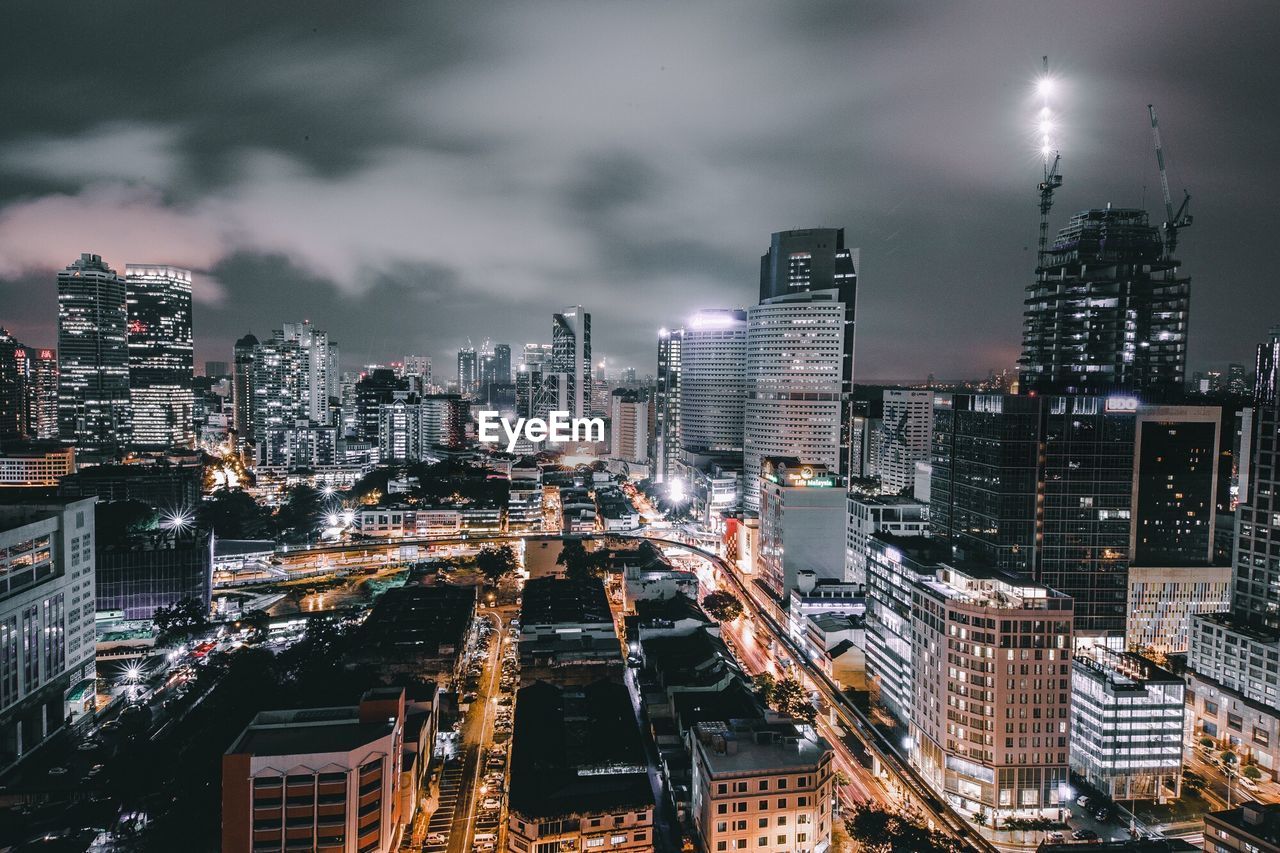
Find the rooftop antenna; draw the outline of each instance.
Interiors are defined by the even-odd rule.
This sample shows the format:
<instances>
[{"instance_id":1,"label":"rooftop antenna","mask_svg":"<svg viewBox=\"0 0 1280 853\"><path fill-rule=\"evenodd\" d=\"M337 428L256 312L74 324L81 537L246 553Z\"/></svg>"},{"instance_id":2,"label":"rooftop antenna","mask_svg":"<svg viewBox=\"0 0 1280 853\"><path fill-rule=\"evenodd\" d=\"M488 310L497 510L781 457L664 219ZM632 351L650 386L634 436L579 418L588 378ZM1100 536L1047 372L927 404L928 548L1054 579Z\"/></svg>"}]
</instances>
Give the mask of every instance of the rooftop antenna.
<instances>
[{"instance_id":1,"label":"rooftop antenna","mask_svg":"<svg viewBox=\"0 0 1280 853\"><path fill-rule=\"evenodd\" d=\"M1038 184L1040 215L1037 260L1037 275L1043 274L1047 252L1048 218L1053 202L1053 192L1063 184L1063 178L1059 171L1060 157L1053 140L1054 117L1050 104L1050 99L1054 86L1049 70L1048 57L1043 56L1043 72L1037 83L1037 92L1042 100L1039 115L1039 129L1040 151L1043 162L1043 180Z\"/></svg>"},{"instance_id":2,"label":"rooftop antenna","mask_svg":"<svg viewBox=\"0 0 1280 853\"><path fill-rule=\"evenodd\" d=\"M1176 213L1173 209L1159 127L1154 106L1149 104L1148 108L1165 209L1166 218L1162 226L1165 236L1165 259L1172 258L1178 242L1178 230L1192 225L1193 219L1188 212L1190 197L1188 192L1184 189L1184 198Z\"/></svg>"}]
</instances>

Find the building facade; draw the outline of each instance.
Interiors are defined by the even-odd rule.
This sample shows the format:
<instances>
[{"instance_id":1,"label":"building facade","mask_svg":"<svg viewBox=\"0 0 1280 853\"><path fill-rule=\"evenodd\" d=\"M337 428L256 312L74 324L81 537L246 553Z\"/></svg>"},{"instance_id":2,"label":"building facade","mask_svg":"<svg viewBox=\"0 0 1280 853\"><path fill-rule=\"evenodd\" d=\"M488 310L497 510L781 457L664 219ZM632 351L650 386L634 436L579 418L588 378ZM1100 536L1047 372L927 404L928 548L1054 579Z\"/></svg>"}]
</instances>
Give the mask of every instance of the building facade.
<instances>
[{"instance_id":1,"label":"building facade","mask_svg":"<svg viewBox=\"0 0 1280 853\"><path fill-rule=\"evenodd\" d=\"M9 768L64 727L87 719L94 709L96 669L94 622L95 547L94 498L40 503L0 503L0 770Z\"/></svg>"},{"instance_id":2,"label":"building facade","mask_svg":"<svg viewBox=\"0 0 1280 853\"><path fill-rule=\"evenodd\" d=\"M649 443L650 432L649 417L650 403L646 391L619 388L610 395L611 410L610 418L611 457L630 463L647 464L649 459Z\"/></svg>"},{"instance_id":3,"label":"building facade","mask_svg":"<svg viewBox=\"0 0 1280 853\"><path fill-rule=\"evenodd\" d=\"M101 549L97 555L96 608L100 618L118 618L128 621L151 622L157 609L186 600L195 601L207 614L211 603L214 538L210 530L168 528L136 535L123 542Z\"/></svg>"},{"instance_id":4,"label":"building facade","mask_svg":"<svg viewBox=\"0 0 1280 853\"><path fill-rule=\"evenodd\" d=\"M833 469L784 458L765 458L762 463L759 488L760 545L758 555L758 576L779 607L783 607L798 583L800 571L811 571L820 579L842 580L844 573L844 528L846 513L846 496Z\"/></svg>"},{"instance_id":5,"label":"building facade","mask_svg":"<svg viewBox=\"0 0 1280 853\"><path fill-rule=\"evenodd\" d=\"M883 532L906 537L931 535L928 504L907 497L889 496L865 496L850 492L847 501L845 566L845 580L864 586L867 582L867 562L870 538L877 533Z\"/></svg>"},{"instance_id":6,"label":"building facade","mask_svg":"<svg viewBox=\"0 0 1280 853\"><path fill-rule=\"evenodd\" d=\"M883 393L882 439L878 442L876 470L881 482L881 492L892 495L908 493L914 489L916 463L930 459L933 425L933 404L934 392L925 390L886 389Z\"/></svg>"},{"instance_id":7,"label":"building facade","mask_svg":"<svg viewBox=\"0 0 1280 853\"><path fill-rule=\"evenodd\" d=\"M664 328L659 330L658 345L658 359L655 390L655 449L654 482L663 484L673 478L680 448L680 381L684 328L669 330Z\"/></svg>"},{"instance_id":8,"label":"building facade","mask_svg":"<svg viewBox=\"0 0 1280 853\"><path fill-rule=\"evenodd\" d=\"M85 453L107 457L119 455L130 440L131 420L129 368L127 288L125 280L99 256L85 253L58 274L59 368L58 405L59 439Z\"/></svg>"},{"instance_id":9,"label":"building facade","mask_svg":"<svg viewBox=\"0 0 1280 853\"><path fill-rule=\"evenodd\" d=\"M128 264L126 268L130 399L133 416L132 444L141 449L161 450L172 447L193 447L195 443L193 409L194 354L192 330L192 279L189 270L155 264Z\"/></svg>"}]
</instances>

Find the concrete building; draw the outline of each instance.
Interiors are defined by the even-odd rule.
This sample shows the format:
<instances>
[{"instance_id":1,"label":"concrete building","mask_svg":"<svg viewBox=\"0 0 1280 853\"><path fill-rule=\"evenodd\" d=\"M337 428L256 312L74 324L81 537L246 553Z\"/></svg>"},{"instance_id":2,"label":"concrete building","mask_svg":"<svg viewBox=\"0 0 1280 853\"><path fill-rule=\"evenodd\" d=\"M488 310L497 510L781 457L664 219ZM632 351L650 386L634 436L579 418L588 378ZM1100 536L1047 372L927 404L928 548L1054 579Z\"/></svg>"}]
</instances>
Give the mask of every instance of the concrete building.
<instances>
[{"instance_id":1,"label":"concrete building","mask_svg":"<svg viewBox=\"0 0 1280 853\"><path fill-rule=\"evenodd\" d=\"M553 315L551 363L544 365L543 376L544 390L547 396L548 410L568 411L571 418L584 418L590 416L592 400L592 356L591 315L580 305L568 307ZM538 416L545 417L545 413L539 411Z\"/></svg>"},{"instance_id":2,"label":"concrete building","mask_svg":"<svg viewBox=\"0 0 1280 853\"><path fill-rule=\"evenodd\" d=\"M868 544L871 537L880 531L906 537L931 535L928 504L904 496L866 496L850 492L847 499L845 566L844 579L853 583L866 585Z\"/></svg>"},{"instance_id":3,"label":"concrete building","mask_svg":"<svg viewBox=\"0 0 1280 853\"><path fill-rule=\"evenodd\" d=\"M911 634L912 705L906 718L910 732L909 758L926 780L945 800L964 813L983 811L997 819L1005 815L1054 816L1067 799L1071 717L1072 605L1071 598L1034 582L984 566L941 563L932 577L919 578L912 583Z\"/></svg>"},{"instance_id":4,"label":"concrete building","mask_svg":"<svg viewBox=\"0 0 1280 853\"><path fill-rule=\"evenodd\" d=\"M162 450L168 447L194 447L193 396L194 358L192 330L192 280L190 271L164 265L146 264L127 264L126 269L130 401L133 415L132 444L141 449Z\"/></svg>"},{"instance_id":5,"label":"concrete building","mask_svg":"<svg viewBox=\"0 0 1280 853\"><path fill-rule=\"evenodd\" d=\"M1280 853L1280 803L1265 804L1256 802L1247 802L1238 807L1206 814L1204 820L1204 850L1210 853Z\"/></svg>"},{"instance_id":6,"label":"concrete building","mask_svg":"<svg viewBox=\"0 0 1280 853\"><path fill-rule=\"evenodd\" d=\"M515 853L542 851L624 851L628 853L651 853L654 849L655 807L644 743L626 687L605 681L570 689L541 682L523 687L517 694L513 729L506 850Z\"/></svg>"},{"instance_id":7,"label":"concrete building","mask_svg":"<svg viewBox=\"0 0 1280 853\"><path fill-rule=\"evenodd\" d=\"M623 668L622 648L603 584L600 580L541 577L527 581L522 594L521 624L518 646L522 684L531 684L539 680L562 686L583 685L602 680L621 681Z\"/></svg>"},{"instance_id":8,"label":"concrete building","mask_svg":"<svg viewBox=\"0 0 1280 853\"><path fill-rule=\"evenodd\" d=\"M466 428L470 418L470 403L459 394L432 394L421 396L395 392L393 401L380 404L377 409L378 428L377 437L380 459L387 461L420 461L446 450L458 450L467 446Z\"/></svg>"},{"instance_id":9,"label":"concrete building","mask_svg":"<svg viewBox=\"0 0 1280 853\"><path fill-rule=\"evenodd\" d=\"M198 465L160 463L153 464L99 465L85 468L61 479L59 486L59 495L66 498L97 497L100 502L137 501L167 512L196 508L200 500L202 467Z\"/></svg>"},{"instance_id":10,"label":"concrete building","mask_svg":"<svg viewBox=\"0 0 1280 853\"><path fill-rule=\"evenodd\" d=\"M99 255L85 253L58 274L59 370L58 401L59 438L64 443L73 445L83 454L109 458L118 457L130 439L132 417L129 396L128 316L125 279L108 266Z\"/></svg>"},{"instance_id":11,"label":"concrete building","mask_svg":"<svg viewBox=\"0 0 1280 853\"><path fill-rule=\"evenodd\" d=\"M1192 617L1199 614L1211 614L1225 611L1229 607L1232 566L1210 566L1149 567L1130 567L1128 574L1128 601L1125 642L1125 649L1142 650L1158 657L1188 653Z\"/></svg>"},{"instance_id":12,"label":"concrete building","mask_svg":"<svg viewBox=\"0 0 1280 853\"><path fill-rule=\"evenodd\" d=\"M827 291L842 305L839 381L841 402L837 443L841 449L839 466L833 466L847 482L852 473L852 455L855 445L852 434L854 405L853 391L856 315L856 300L860 267L860 249L846 247L844 228L814 228L777 232L772 235L769 249L761 258L759 299L761 304L774 299ZM795 455L817 461L823 461L812 452L801 449L773 448L768 454ZM799 366L810 357L802 350L790 350L794 369L809 372ZM793 328L788 334L793 344L810 336L804 331ZM788 359L787 351L773 351L772 356ZM778 320L778 315L774 313L771 319L760 318L766 323ZM799 402L800 398L788 395L791 403ZM825 385L818 393L827 394Z\"/></svg>"},{"instance_id":13,"label":"concrete building","mask_svg":"<svg viewBox=\"0 0 1280 853\"><path fill-rule=\"evenodd\" d=\"M36 445L25 447L7 447L0 456L0 488L13 487L55 487L61 479L75 472L75 447L48 447Z\"/></svg>"},{"instance_id":14,"label":"concrete building","mask_svg":"<svg viewBox=\"0 0 1280 853\"><path fill-rule=\"evenodd\" d=\"M9 768L69 724L76 725L94 712L96 671L94 621L95 547L94 498L48 502L0 504L0 751L0 770Z\"/></svg>"},{"instance_id":15,"label":"concrete building","mask_svg":"<svg viewBox=\"0 0 1280 853\"><path fill-rule=\"evenodd\" d=\"M649 421L649 401L647 391L618 388L610 396L610 423L611 457L627 463L647 464L649 460L650 428Z\"/></svg>"},{"instance_id":16,"label":"concrete building","mask_svg":"<svg viewBox=\"0 0 1280 853\"><path fill-rule=\"evenodd\" d=\"M339 463L339 425L311 421L305 417L267 427L263 432L256 448L258 468L292 471L300 469L319 469L333 466Z\"/></svg>"},{"instance_id":17,"label":"concrete building","mask_svg":"<svg viewBox=\"0 0 1280 853\"><path fill-rule=\"evenodd\" d=\"M665 328L659 330L655 401L654 479L656 483L665 483L674 476L680 449L680 378L684 329L669 330Z\"/></svg>"},{"instance_id":18,"label":"concrete building","mask_svg":"<svg viewBox=\"0 0 1280 853\"><path fill-rule=\"evenodd\" d=\"M763 460L772 457L795 457L826 468L838 479L847 462L846 444L842 444L843 374L846 356L847 308L837 289L794 292L765 300L748 311L747 378L744 436L744 508L757 511L760 505L759 488Z\"/></svg>"},{"instance_id":19,"label":"concrete building","mask_svg":"<svg viewBox=\"0 0 1280 853\"><path fill-rule=\"evenodd\" d=\"M390 589L379 596L372 611L363 624L361 644L351 658L351 663L367 663L377 667L381 673L399 674L420 679L429 679L446 688L452 688L458 681L466 643L476 612L476 591L475 587L435 584L430 586L412 585Z\"/></svg>"},{"instance_id":20,"label":"concrete building","mask_svg":"<svg viewBox=\"0 0 1280 853\"><path fill-rule=\"evenodd\" d=\"M760 545L758 557L758 573L761 581L780 607L798 584L799 571L813 571L817 578L842 580L844 575L846 498L834 469L817 463L804 463L794 458L766 458L762 462L758 488L760 527Z\"/></svg>"},{"instance_id":21,"label":"concrete building","mask_svg":"<svg viewBox=\"0 0 1280 853\"><path fill-rule=\"evenodd\" d=\"M831 845L833 753L826 740L785 720L774 723L758 721L700 722L692 730L692 817L703 851L722 851L746 849L768 853L821 853Z\"/></svg>"},{"instance_id":22,"label":"concrete building","mask_svg":"<svg viewBox=\"0 0 1280 853\"><path fill-rule=\"evenodd\" d=\"M934 392L925 390L887 389L883 392L882 440L879 445L876 469L881 482L881 492L888 495L900 495L914 490L916 462L929 460L932 440Z\"/></svg>"},{"instance_id":23,"label":"concrete building","mask_svg":"<svg viewBox=\"0 0 1280 853\"><path fill-rule=\"evenodd\" d=\"M402 688L386 688L367 692L356 707L345 707L259 712L222 758L222 850L226 853L303 849L356 853L389 853L398 849L403 831L402 817L407 811L401 784L401 765L404 748L405 696Z\"/></svg>"},{"instance_id":24,"label":"concrete building","mask_svg":"<svg viewBox=\"0 0 1280 853\"><path fill-rule=\"evenodd\" d=\"M1095 645L1076 655L1072 663L1071 688L1072 692L1071 769L1098 791L1115 800L1160 800L1181 796L1185 703L1185 684L1182 679L1143 656Z\"/></svg>"}]
</instances>

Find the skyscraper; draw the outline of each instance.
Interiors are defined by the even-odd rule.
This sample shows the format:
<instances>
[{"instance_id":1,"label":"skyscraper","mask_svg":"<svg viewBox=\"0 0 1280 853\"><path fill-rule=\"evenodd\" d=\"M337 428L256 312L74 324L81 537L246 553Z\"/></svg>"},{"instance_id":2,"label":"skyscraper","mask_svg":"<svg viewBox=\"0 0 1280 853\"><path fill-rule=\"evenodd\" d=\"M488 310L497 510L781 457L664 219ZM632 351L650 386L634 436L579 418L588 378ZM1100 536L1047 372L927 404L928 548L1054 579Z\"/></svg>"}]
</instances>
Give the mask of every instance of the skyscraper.
<instances>
[{"instance_id":1,"label":"skyscraper","mask_svg":"<svg viewBox=\"0 0 1280 853\"><path fill-rule=\"evenodd\" d=\"M28 347L18 353L25 358L25 370L29 436L37 440L56 440L58 436L58 364L56 351L45 348Z\"/></svg>"},{"instance_id":2,"label":"skyscraper","mask_svg":"<svg viewBox=\"0 0 1280 853\"><path fill-rule=\"evenodd\" d=\"M506 385L512 382L511 348L509 344L499 343L494 346L493 355L493 377L491 381L498 384Z\"/></svg>"},{"instance_id":3,"label":"skyscraper","mask_svg":"<svg viewBox=\"0 0 1280 853\"><path fill-rule=\"evenodd\" d=\"M591 409L592 367L591 315L580 305L568 307L553 316L552 355L549 369L544 370L544 385L554 410L568 411L571 418L586 418Z\"/></svg>"},{"instance_id":4,"label":"skyscraper","mask_svg":"<svg viewBox=\"0 0 1280 853\"><path fill-rule=\"evenodd\" d=\"M883 393L882 439L879 443L876 469L880 478L882 493L897 495L914 488L916 462L929 460L933 427L933 391L900 389L886 389Z\"/></svg>"},{"instance_id":5,"label":"skyscraper","mask_svg":"<svg viewBox=\"0 0 1280 853\"><path fill-rule=\"evenodd\" d=\"M315 423L326 424L330 421L329 399L338 397L338 385L339 375L336 365L337 345L329 340L327 332L314 328L308 320L300 323L285 323L279 333L285 342L296 344L300 352L299 375L297 381L297 392L300 396L299 407L304 416Z\"/></svg>"},{"instance_id":6,"label":"skyscraper","mask_svg":"<svg viewBox=\"0 0 1280 853\"><path fill-rule=\"evenodd\" d=\"M192 326L192 281L190 271L162 265L130 264L126 266L130 398L133 415L133 446L155 450L173 447L194 446L193 403L194 362Z\"/></svg>"},{"instance_id":7,"label":"skyscraper","mask_svg":"<svg viewBox=\"0 0 1280 853\"><path fill-rule=\"evenodd\" d=\"M0 450L5 444L26 440L28 433L28 416L26 380L23 364L24 358L18 354L25 349L7 330L0 326Z\"/></svg>"},{"instance_id":8,"label":"skyscraper","mask_svg":"<svg viewBox=\"0 0 1280 853\"><path fill-rule=\"evenodd\" d=\"M842 367L846 360L845 332L849 329L848 312L837 289L800 291L770 298L748 310L747 364L744 439L744 507L758 511L761 460L767 457L793 457L843 474L848 455L841 435L844 406Z\"/></svg>"},{"instance_id":9,"label":"skyscraper","mask_svg":"<svg viewBox=\"0 0 1280 853\"><path fill-rule=\"evenodd\" d=\"M658 483L664 483L672 478L679 455L680 418L680 400L679 387L684 329L680 328L671 330L659 329L655 403L655 442L653 479Z\"/></svg>"},{"instance_id":10,"label":"skyscraper","mask_svg":"<svg viewBox=\"0 0 1280 853\"><path fill-rule=\"evenodd\" d=\"M236 341L233 349L232 384L233 422L236 448L242 452L249 443L255 440L254 416L255 412L254 367L259 340L250 333Z\"/></svg>"},{"instance_id":11,"label":"skyscraper","mask_svg":"<svg viewBox=\"0 0 1280 853\"><path fill-rule=\"evenodd\" d=\"M687 456L731 456L734 469L739 466L742 452L747 375L747 344L748 332L747 311L738 309L710 309L698 312L684 328L680 351L679 414L679 432L681 453Z\"/></svg>"},{"instance_id":12,"label":"skyscraper","mask_svg":"<svg viewBox=\"0 0 1280 853\"><path fill-rule=\"evenodd\" d=\"M59 330L59 438L88 454L118 455L129 442L131 427L129 378L127 283L97 255L86 253L58 274Z\"/></svg>"},{"instance_id":13,"label":"skyscraper","mask_svg":"<svg viewBox=\"0 0 1280 853\"><path fill-rule=\"evenodd\" d=\"M1118 390L1179 390L1185 375L1190 279L1178 274L1179 262L1167 256L1157 228L1149 223L1146 211L1108 207L1075 214L1058 235L1026 293L1020 378L1020 390L1044 393L1097 393Z\"/></svg>"},{"instance_id":14,"label":"skyscraper","mask_svg":"<svg viewBox=\"0 0 1280 853\"><path fill-rule=\"evenodd\" d=\"M761 258L760 301L797 293L835 289L844 308L843 337L839 377L842 402L839 430L841 448L845 448L845 457L840 460L839 473L844 478L848 478L852 463L848 457L852 442L854 357L856 304L860 250L846 248L844 228L816 228L777 232L772 235L770 248Z\"/></svg>"},{"instance_id":15,"label":"skyscraper","mask_svg":"<svg viewBox=\"0 0 1280 853\"><path fill-rule=\"evenodd\" d=\"M459 393L466 397L473 396L476 392L479 381L479 368L476 350L470 345L458 351L457 358L458 387Z\"/></svg>"}]
</instances>

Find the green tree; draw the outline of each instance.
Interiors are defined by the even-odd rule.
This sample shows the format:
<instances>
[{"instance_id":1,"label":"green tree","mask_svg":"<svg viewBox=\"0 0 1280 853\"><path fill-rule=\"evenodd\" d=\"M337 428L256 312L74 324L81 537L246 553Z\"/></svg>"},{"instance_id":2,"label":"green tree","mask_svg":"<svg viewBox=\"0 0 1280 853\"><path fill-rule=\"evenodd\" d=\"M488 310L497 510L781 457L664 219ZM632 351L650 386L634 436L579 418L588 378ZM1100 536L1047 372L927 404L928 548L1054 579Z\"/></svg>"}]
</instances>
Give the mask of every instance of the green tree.
<instances>
[{"instance_id":1,"label":"green tree","mask_svg":"<svg viewBox=\"0 0 1280 853\"><path fill-rule=\"evenodd\" d=\"M1199 744L1202 747L1207 750L1211 750L1216 745L1216 741L1212 737L1205 736L1200 739Z\"/></svg>"},{"instance_id":2,"label":"green tree","mask_svg":"<svg viewBox=\"0 0 1280 853\"><path fill-rule=\"evenodd\" d=\"M868 804L861 804L852 808L845 817L845 827L849 835L863 850L878 853L953 853L961 848L943 833L929 830L926 826L901 814L886 811Z\"/></svg>"},{"instance_id":3,"label":"green tree","mask_svg":"<svg viewBox=\"0 0 1280 853\"><path fill-rule=\"evenodd\" d=\"M212 528L219 539L264 539L273 537L273 525L269 511L258 504L251 495L241 489L222 489L201 503L197 513L198 522L203 526Z\"/></svg>"},{"instance_id":4,"label":"green tree","mask_svg":"<svg viewBox=\"0 0 1280 853\"><path fill-rule=\"evenodd\" d=\"M808 693L797 679L789 676L779 681L773 697L773 707L780 713L811 724L816 721L817 709L810 700Z\"/></svg>"},{"instance_id":5,"label":"green tree","mask_svg":"<svg viewBox=\"0 0 1280 853\"><path fill-rule=\"evenodd\" d=\"M1263 774L1256 765L1251 764L1244 767L1240 774L1251 781L1256 782L1261 779Z\"/></svg>"},{"instance_id":6,"label":"green tree","mask_svg":"<svg viewBox=\"0 0 1280 853\"><path fill-rule=\"evenodd\" d=\"M604 575L603 565L598 552L594 553L588 551L581 539L568 539L563 542L560 553L557 558L557 564L564 565L566 577L577 579L601 579Z\"/></svg>"},{"instance_id":7,"label":"green tree","mask_svg":"<svg viewBox=\"0 0 1280 853\"><path fill-rule=\"evenodd\" d=\"M145 503L133 500L99 503L95 509L95 524L96 540L100 546L107 546L123 542L135 534L156 529L159 525L159 514L156 509Z\"/></svg>"},{"instance_id":8,"label":"green tree","mask_svg":"<svg viewBox=\"0 0 1280 853\"><path fill-rule=\"evenodd\" d=\"M294 540L304 540L318 529L322 521L323 502L321 493L311 485L302 484L291 487L286 493L285 499L275 514L275 524L282 538Z\"/></svg>"},{"instance_id":9,"label":"green tree","mask_svg":"<svg viewBox=\"0 0 1280 853\"><path fill-rule=\"evenodd\" d=\"M852 779L850 775L842 769L837 769L833 775L833 782L836 788L842 788L852 784Z\"/></svg>"},{"instance_id":10,"label":"green tree","mask_svg":"<svg viewBox=\"0 0 1280 853\"><path fill-rule=\"evenodd\" d=\"M709 615L718 622L728 622L738 618L744 613L744 608L740 600L729 592L721 590L712 592L705 596L702 601L702 606Z\"/></svg>"},{"instance_id":11,"label":"green tree","mask_svg":"<svg viewBox=\"0 0 1280 853\"><path fill-rule=\"evenodd\" d=\"M193 598L187 597L168 607L157 608L153 616L153 624L157 634L157 642L161 644L198 633L208 628L209 622L207 610L203 603Z\"/></svg>"},{"instance_id":12,"label":"green tree","mask_svg":"<svg viewBox=\"0 0 1280 853\"><path fill-rule=\"evenodd\" d=\"M504 544L496 547L488 546L481 549L476 558L476 566L490 584L496 587L506 577L512 575L516 572L518 565L516 554L510 545Z\"/></svg>"},{"instance_id":13,"label":"green tree","mask_svg":"<svg viewBox=\"0 0 1280 853\"><path fill-rule=\"evenodd\" d=\"M761 701L766 705L772 707L774 703L774 697L777 691L777 681L773 675L767 672L763 672L753 676L752 683L754 688Z\"/></svg>"}]
</instances>

